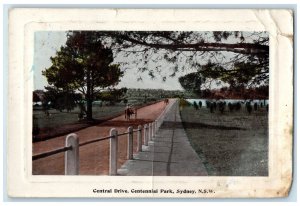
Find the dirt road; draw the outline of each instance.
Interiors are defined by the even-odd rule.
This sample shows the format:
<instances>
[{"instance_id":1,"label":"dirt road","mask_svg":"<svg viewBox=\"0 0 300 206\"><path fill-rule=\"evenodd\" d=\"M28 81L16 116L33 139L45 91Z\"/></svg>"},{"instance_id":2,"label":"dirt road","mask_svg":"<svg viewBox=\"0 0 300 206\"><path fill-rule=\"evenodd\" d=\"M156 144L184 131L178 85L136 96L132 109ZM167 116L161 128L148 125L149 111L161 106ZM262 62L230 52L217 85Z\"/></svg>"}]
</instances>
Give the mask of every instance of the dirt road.
<instances>
[{"instance_id":1,"label":"dirt road","mask_svg":"<svg viewBox=\"0 0 300 206\"><path fill-rule=\"evenodd\" d=\"M138 125L150 122L156 119L165 108L164 102L158 102L158 103L138 109L137 115L137 119L135 120L126 121L123 115L98 125L87 128L76 132L79 138L79 143L89 140L109 135L109 131L113 127L117 129L119 133L125 132L129 126L134 126L135 130ZM80 175L108 175L109 155L109 140L102 141L80 147ZM61 153L45 158L33 161L32 175L64 175L64 153ZM33 143L33 154L38 154L65 146L65 136L60 136L55 138L40 142ZM126 161L127 136L125 135L119 137L119 141L118 145L119 151L118 168ZM134 133L134 152L136 151L137 143L136 133Z\"/></svg>"}]
</instances>

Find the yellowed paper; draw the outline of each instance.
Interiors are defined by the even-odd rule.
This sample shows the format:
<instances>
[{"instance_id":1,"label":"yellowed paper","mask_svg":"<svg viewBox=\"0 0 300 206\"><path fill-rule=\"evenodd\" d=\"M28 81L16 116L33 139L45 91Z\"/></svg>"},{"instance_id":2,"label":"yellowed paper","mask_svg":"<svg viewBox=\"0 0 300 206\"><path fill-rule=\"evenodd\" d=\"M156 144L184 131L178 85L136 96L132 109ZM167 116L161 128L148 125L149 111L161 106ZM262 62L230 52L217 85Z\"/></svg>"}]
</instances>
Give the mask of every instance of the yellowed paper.
<instances>
[{"instance_id":1,"label":"yellowed paper","mask_svg":"<svg viewBox=\"0 0 300 206\"><path fill-rule=\"evenodd\" d=\"M120 197L124 198L141 197L195 198L252 197L283 197L288 195L292 180L293 118L293 13L288 10L255 9L233 10L205 10L197 9L193 10L175 9L159 10L145 9L141 10L119 9L12 9L9 13L9 90L8 104L9 110L7 141L8 145L8 194L12 197ZM34 31L66 31L69 30L140 30L161 31L165 30L178 31L268 31L270 39L270 89L269 100L270 104L269 113L269 175L264 177L240 177L232 176L228 177L216 176L134 176L130 177L116 176L81 176L32 175L32 140L31 136L32 120L32 95L33 87L32 70L34 50ZM133 191L138 189L179 190L212 190L212 193L157 193L137 193ZM120 192L106 193L96 193L96 189L118 189ZM128 189L129 193L123 191Z\"/></svg>"}]
</instances>

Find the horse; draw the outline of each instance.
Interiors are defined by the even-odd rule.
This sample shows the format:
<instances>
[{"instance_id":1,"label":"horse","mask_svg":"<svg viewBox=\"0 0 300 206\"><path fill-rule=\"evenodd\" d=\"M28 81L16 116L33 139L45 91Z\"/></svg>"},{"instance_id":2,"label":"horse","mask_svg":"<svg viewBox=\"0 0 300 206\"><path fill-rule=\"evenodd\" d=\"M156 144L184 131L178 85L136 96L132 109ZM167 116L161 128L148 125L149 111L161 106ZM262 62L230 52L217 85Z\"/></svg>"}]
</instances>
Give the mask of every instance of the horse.
<instances>
[{"instance_id":1,"label":"horse","mask_svg":"<svg viewBox=\"0 0 300 206\"><path fill-rule=\"evenodd\" d=\"M137 117L137 109L129 106L127 106L124 112L125 114L125 118L126 120L130 120L131 115L135 114L135 120Z\"/></svg>"},{"instance_id":2,"label":"horse","mask_svg":"<svg viewBox=\"0 0 300 206\"><path fill-rule=\"evenodd\" d=\"M164 102L166 105L169 103L169 99L165 99Z\"/></svg>"}]
</instances>

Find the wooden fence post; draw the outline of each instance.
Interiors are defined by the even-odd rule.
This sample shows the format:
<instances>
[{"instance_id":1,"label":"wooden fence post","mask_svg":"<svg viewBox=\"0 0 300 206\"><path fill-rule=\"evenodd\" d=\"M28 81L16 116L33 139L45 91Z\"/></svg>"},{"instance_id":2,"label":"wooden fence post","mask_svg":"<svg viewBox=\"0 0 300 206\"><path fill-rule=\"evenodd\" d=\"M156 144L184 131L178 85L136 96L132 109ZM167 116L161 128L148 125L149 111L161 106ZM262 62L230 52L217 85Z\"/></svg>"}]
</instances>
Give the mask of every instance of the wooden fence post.
<instances>
[{"instance_id":1,"label":"wooden fence post","mask_svg":"<svg viewBox=\"0 0 300 206\"><path fill-rule=\"evenodd\" d=\"M138 144L137 151L140 152L142 151L142 126L140 125L138 126L137 137L137 142Z\"/></svg>"},{"instance_id":2,"label":"wooden fence post","mask_svg":"<svg viewBox=\"0 0 300 206\"><path fill-rule=\"evenodd\" d=\"M65 175L78 175L79 173L79 142L78 137L76 134L72 133L72 134L67 135L65 145L67 147L71 146L72 148L72 149L65 152Z\"/></svg>"},{"instance_id":3,"label":"wooden fence post","mask_svg":"<svg viewBox=\"0 0 300 206\"><path fill-rule=\"evenodd\" d=\"M151 129L151 123L149 123L149 134L148 141L151 141L152 140Z\"/></svg>"},{"instance_id":4,"label":"wooden fence post","mask_svg":"<svg viewBox=\"0 0 300 206\"><path fill-rule=\"evenodd\" d=\"M152 127L152 141L154 139L155 131L155 126L154 122L151 123Z\"/></svg>"},{"instance_id":5,"label":"wooden fence post","mask_svg":"<svg viewBox=\"0 0 300 206\"><path fill-rule=\"evenodd\" d=\"M110 139L110 156L109 175L117 175L117 169L118 151L118 131L114 128L113 127L110 131L110 136L113 136Z\"/></svg>"},{"instance_id":6,"label":"wooden fence post","mask_svg":"<svg viewBox=\"0 0 300 206\"><path fill-rule=\"evenodd\" d=\"M147 146L148 146L148 126L146 123L144 126L144 145Z\"/></svg>"},{"instance_id":7,"label":"wooden fence post","mask_svg":"<svg viewBox=\"0 0 300 206\"><path fill-rule=\"evenodd\" d=\"M129 127L128 128L128 140L127 144L128 142L127 147L127 158L128 160L132 160L133 158L133 127L131 126Z\"/></svg>"}]
</instances>

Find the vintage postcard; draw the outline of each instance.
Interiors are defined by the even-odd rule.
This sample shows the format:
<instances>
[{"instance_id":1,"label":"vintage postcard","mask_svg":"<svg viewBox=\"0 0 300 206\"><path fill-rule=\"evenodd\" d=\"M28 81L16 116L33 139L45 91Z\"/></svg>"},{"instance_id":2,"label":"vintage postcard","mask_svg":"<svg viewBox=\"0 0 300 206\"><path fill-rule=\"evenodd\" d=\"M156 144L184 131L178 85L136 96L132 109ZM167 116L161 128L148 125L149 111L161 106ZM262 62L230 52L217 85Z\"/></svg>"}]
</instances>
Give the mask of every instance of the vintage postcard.
<instances>
[{"instance_id":1,"label":"vintage postcard","mask_svg":"<svg viewBox=\"0 0 300 206\"><path fill-rule=\"evenodd\" d=\"M283 197L288 195L292 183L293 119L293 13L289 10L260 9L237 10L130 9L13 9L9 13L9 125L7 138L8 146L8 194L12 197L78 197L105 198L109 197L178 198Z\"/></svg>"}]
</instances>

